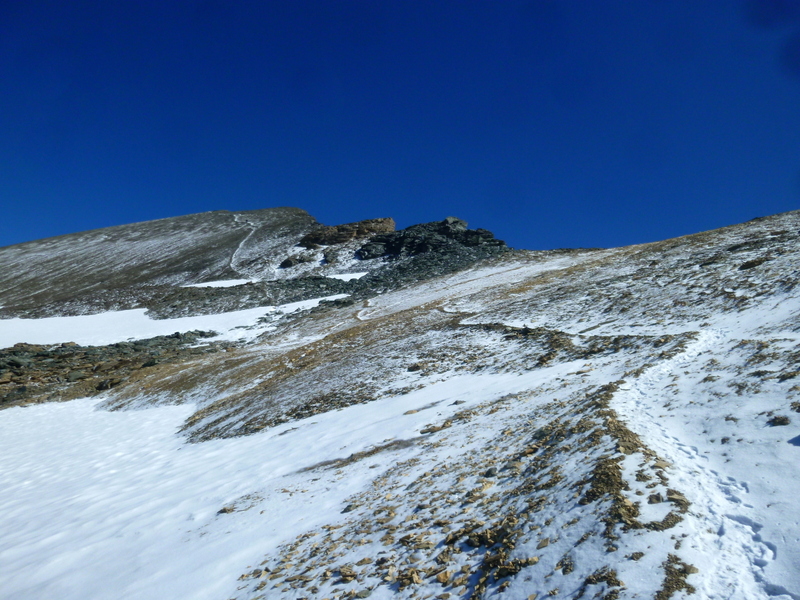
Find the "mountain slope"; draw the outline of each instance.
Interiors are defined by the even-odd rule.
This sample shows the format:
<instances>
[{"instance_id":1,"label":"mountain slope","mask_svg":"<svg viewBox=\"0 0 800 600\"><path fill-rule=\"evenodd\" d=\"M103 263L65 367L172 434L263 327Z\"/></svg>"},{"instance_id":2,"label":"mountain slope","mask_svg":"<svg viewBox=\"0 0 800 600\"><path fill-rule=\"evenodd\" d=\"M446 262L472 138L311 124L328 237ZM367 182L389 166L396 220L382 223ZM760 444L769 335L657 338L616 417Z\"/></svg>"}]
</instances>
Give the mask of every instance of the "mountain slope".
<instances>
[{"instance_id":1,"label":"mountain slope","mask_svg":"<svg viewBox=\"0 0 800 600\"><path fill-rule=\"evenodd\" d=\"M246 267L247 257L257 249L262 254L282 254L318 223L303 210L291 208L276 208L236 213L219 211L101 229L41 240L0 248L0 263L4 267L0 275L0 305L27 307L73 299L77 296L113 289L125 289L142 285L164 283L179 285L205 279L235 279L251 274Z\"/></svg>"},{"instance_id":2,"label":"mountain slope","mask_svg":"<svg viewBox=\"0 0 800 600\"><path fill-rule=\"evenodd\" d=\"M800 452L799 416L800 292L797 287L800 213L788 213L702 234L615 250L471 253L461 225L449 220L423 230L455 241L399 243L406 236L370 231L367 240L328 240L351 273L361 263L369 273L347 290L351 298L258 311L162 320L164 327L218 330L218 337L195 338L158 361L164 342L129 347L131 360L155 357L145 368L126 366L122 383L99 391L100 373L60 385L97 398L0 411L0 530L0 561L11 597L210 598L679 598L800 598ZM457 256L462 270L439 275L412 266L400 248L439 248L427 257ZM49 320L43 343L64 342L59 331L77 318L89 332L107 315ZM37 364L49 350L20 349L12 356ZM425 280L394 279L400 264ZM38 321L6 321L33 335ZM118 324L104 334L124 338L131 331ZM86 361L92 348L69 350ZM361 248L382 246L374 259ZM45 448L35 440L38 433L51 440ZM25 517L48 514L47 523Z\"/></svg>"}]
</instances>

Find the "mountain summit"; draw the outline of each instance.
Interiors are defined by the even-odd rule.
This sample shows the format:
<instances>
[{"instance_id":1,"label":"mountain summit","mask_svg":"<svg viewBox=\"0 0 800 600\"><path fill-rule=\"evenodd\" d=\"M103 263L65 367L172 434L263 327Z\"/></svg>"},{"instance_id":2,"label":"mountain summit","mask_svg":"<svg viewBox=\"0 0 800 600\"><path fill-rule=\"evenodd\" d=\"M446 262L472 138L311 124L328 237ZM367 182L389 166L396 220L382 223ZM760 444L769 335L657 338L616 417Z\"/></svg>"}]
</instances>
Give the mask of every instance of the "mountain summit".
<instances>
[{"instance_id":1,"label":"mountain summit","mask_svg":"<svg viewBox=\"0 0 800 600\"><path fill-rule=\"evenodd\" d=\"M675 239L623 248L537 251L512 250L490 233L454 217L397 230L390 217L326 227L298 208L237 212L220 211L98 230L0 248L0 452L0 582L7 598L241 599L298 598L565 599L800 599L800 211Z\"/></svg>"}]
</instances>

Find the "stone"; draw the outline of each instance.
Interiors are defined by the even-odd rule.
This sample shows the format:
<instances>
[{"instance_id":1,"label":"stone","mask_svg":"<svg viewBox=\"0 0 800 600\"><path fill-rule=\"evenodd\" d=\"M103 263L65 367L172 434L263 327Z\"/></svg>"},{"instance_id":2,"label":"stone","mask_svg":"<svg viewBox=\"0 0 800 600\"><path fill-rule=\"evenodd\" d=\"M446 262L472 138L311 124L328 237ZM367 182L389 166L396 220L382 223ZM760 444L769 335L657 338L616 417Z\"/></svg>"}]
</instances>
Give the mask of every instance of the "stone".
<instances>
[{"instance_id":1,"label":"stone","mask_svg":"<svg viewBox=\"0 0 800 600\"><path fill-rule=\"evenodd\" d=\"M121 383L123 379L117 378L110 379L105 379L99 382L96 387L97 390L100 391L108 390Z\"/></svg>"},{"instance_id":2,"label":"stone","mask_svg":"<svg viewBox=\"0 0 800 600\"><path fill-rule=\"evenodd\" d=\"M357 576L351 567L347 566L344 566L339 569L339 573L341 580L345 583L355 580Z\"/></svg>"},{"instance_id":3,"label":"stone","mask_svg":"<svg viewBox=\"0 0 800 600\"><path fill-rule=\"evenodd\" d=\"M288 257L280 263L279 268L284 268L282 269L290 268L299 264L308 263L314 260L314 256L304 255L295 255Z\"/></svg>"},{"instance_id":4,"label":"stone","mask_svg":"<svg viewBox=\"0 0 800 600\"><path fill-rule=\"evenodd\" d=\"M507 249L505 243L500 240L496 240L491 232L484 229L468 230L466 222L454 217L448 217L442 221L415 225L397 232L376 235L356 252L357 257L364 260L385 256L391 258L400 258L435 252L459 252L459 248L472 247L494 248L500 251Z\"/></svg>"},{"instance_id":5,"label":"stone","mask_svg":"<svg viewBox=\"0 0 800 600\"><path fill-rule=\"evenodd\" d=\"M394 232L396 225L392 218L379 218L334 226L323 226L307 234L299 241L299 245L310 249L322 246L345 243L353 239L366 237L373 234Z\"/></svg>"},{"instance_id":6,"label":"stone","mask_svg":"<svg viewBox=\"0 0 800 600\"><path fill-rule=\"evenodd\" d=\"M688 500L684 495L679 492L669 489L666 496L668 501L673 503L677 505L681 510L686 510L690 504Z\"/></svg>"},{"instance_id":7,"label":"stone","mask_svg":"<svg viewBox=\"0 0 800 600\"><path fill-rule=\"evenodd\" d=\"M441 222L440 226L440 230L453 233L467 231L468 224L467 222L452 216L448 216Z\"/></svg>"},{"instance_id":8,"label":"stone","mask_svg":"<svg viewBox=\"0 0 800 600\"><path fill-rule=\"evenodd\" d=\"M71 382L75 382L82 379L85 379L87 376L85 372L78 370L72 371L67 374L67 381Z\"/></svg>"},{"instance_id":9,"label":"stone","mask_svg":"<svg viewBox=\"0 0 800 600\"><path fill-rule=\"evenodd\" d=\"M28 358L16 356L11 356L6 359L6 362L9 366L21 368L27 368L33 366L33 361Z\"/></svg>"}]
</instances>

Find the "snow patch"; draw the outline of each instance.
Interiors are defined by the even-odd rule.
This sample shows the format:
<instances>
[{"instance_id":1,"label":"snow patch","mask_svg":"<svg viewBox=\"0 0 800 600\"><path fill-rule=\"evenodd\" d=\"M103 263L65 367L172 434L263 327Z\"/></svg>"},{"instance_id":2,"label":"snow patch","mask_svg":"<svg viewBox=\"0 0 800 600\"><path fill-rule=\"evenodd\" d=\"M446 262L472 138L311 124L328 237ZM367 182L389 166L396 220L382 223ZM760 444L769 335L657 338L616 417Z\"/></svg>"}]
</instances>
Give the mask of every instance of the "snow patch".
<instances>
[{"instance_id":1,"label":"snow patch","mask_svg":"<svg viewBox=\"0 0 800 600\"><path fill-rule=\"evenodd\" d=\"M206 287L217 288L232 287L246 284L258 281L257 279L236 279L232 280L222 280L183 285L179 287L192 288L202 288Z\"/></svg>"},{"instance_id":2,"label":"snow patch","mask_svg":"<svg viewBox=\"0 0 800 600\"><path fill-rule=\"evenodd\" d=\"M218 340L249 340L274 327L273 323L263 323L260 319L271 314L276 317L315 307L323 300L333 300L343 298L347 294L340 294L321 298L301 301L279 306L268 306L217 314L158 320L149 318L145 309L114 311L92 315L30 319L16 318L0 320L0 348L9 347L20 342L35 344L54 344L66 342L74 342L84 346L104 345L131 340L143 339L180 332L198 330L219 332Z\"/></svg>"},{"instance_id":3,"label":"snow patch","mask_svg":"<svg viewBox=\"0 0 800 600\"><path fill-rule=\"evenodd\" d=\"M350 273L330 275L327 276L328 278L337 279L347 282L348 281L355 280L359 279L368 274L368 272L361 272L357 273Z\"/></svg>"}]
</instances>

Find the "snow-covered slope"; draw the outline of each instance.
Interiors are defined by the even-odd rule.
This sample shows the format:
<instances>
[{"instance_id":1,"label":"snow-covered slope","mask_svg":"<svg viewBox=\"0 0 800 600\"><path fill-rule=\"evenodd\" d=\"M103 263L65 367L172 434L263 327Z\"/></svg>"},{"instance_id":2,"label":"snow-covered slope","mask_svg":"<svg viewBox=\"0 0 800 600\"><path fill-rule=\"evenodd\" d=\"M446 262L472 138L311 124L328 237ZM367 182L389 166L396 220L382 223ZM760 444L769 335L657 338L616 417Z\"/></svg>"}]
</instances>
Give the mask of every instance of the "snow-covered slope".
<instances>
[{"instance_id":1,"label":"snow-covered slope","mask_svg":"<svg viewBox=\"0 0 800 600\"><path fill-rule=\"evenodd\" d=\"M70 402L31 404L0 411L0 579L3 598L452 598L800 599L800 287L800 213L788 213L685 238L612 250L504 253L452 274L369 295L362 289L356 303L340 300L158 321L153 332L217 330L179 358L129 371L119 385ZM125 342L145 314L83 316L80 344ZM74 322L62 317L48 321L0 320L0 339L55 344ZM41 371L48 351L22 347L7 356ZM216 339L226 339L224 352L201 351ZM80 384L107 377L100 361L97 375L85 375ZM90 361L91 351L80 347L80 360Z\"/></svg>"}]
</instances>

